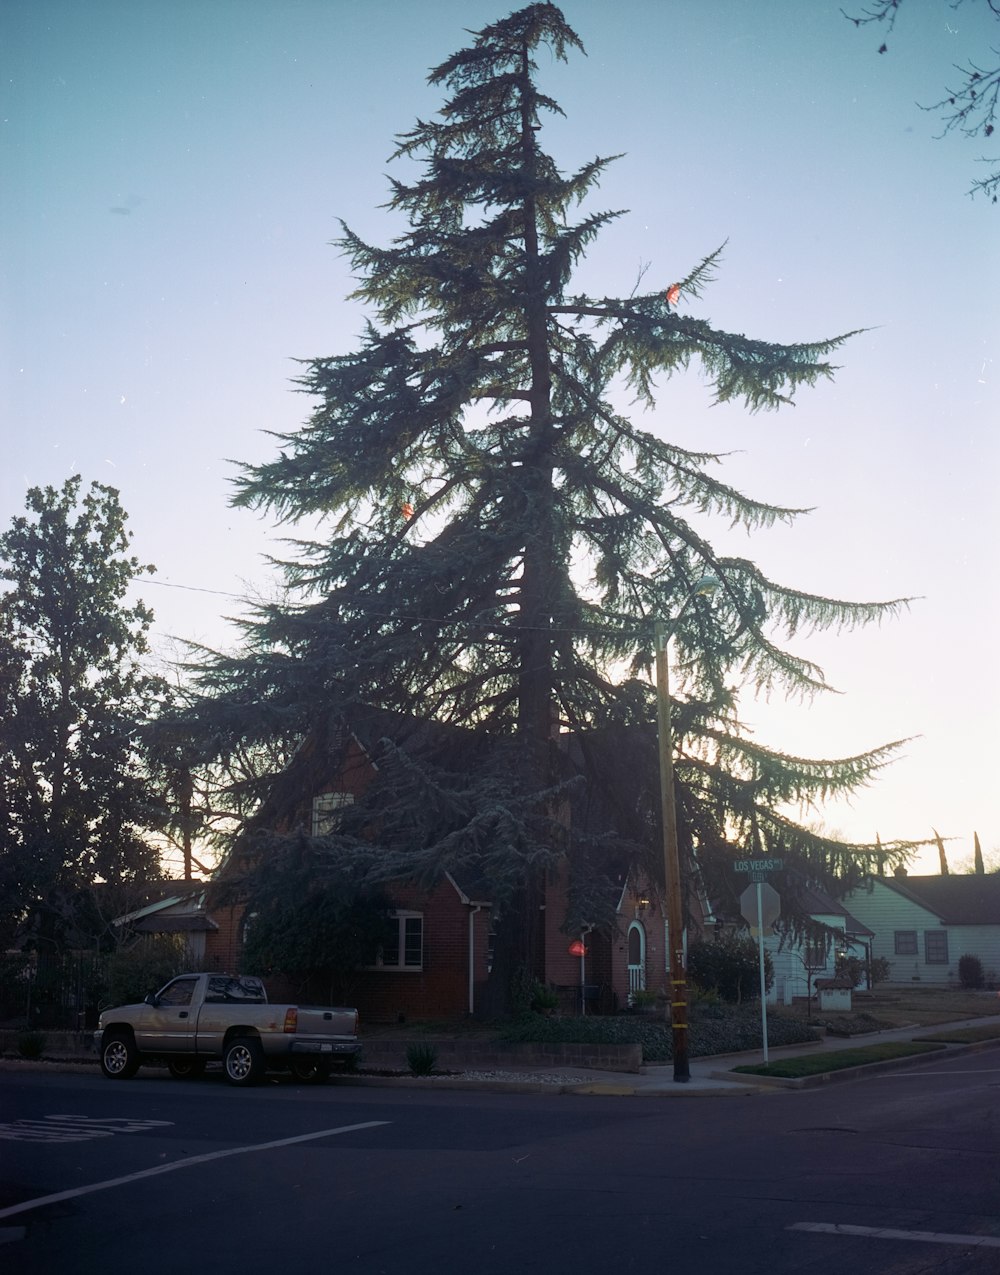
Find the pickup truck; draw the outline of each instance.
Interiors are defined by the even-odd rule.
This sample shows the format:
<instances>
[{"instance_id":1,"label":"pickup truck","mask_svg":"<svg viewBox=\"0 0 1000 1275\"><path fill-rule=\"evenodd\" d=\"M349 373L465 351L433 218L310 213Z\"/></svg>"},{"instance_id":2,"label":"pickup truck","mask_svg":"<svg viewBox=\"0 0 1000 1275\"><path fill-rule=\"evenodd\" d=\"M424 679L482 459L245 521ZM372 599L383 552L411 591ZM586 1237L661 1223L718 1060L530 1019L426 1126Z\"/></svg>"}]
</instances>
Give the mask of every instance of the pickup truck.
<instances>
[{"instance_id":1,"label":"pickup truck","mask_svg":"<svg viewBox=\"0 0 1000 1275\"><path fill-rule=\"evenodd\" d=\"M102 1010L94 1039L103 1074L110 1079L131 1078L145 1061L164 1060L173 1076L183 1079L200 1075L209 1061L220 1060L227 1082L245 1087L259 1082L267 1069L289 1069L297 1079L316 1083L328 1079L335 1060L347 1061L361 1049L357 1039L358 1014L355 1009L306 1007L268 1003L262 979L246 975L199 973L178 976L140 1003Z\"/></svg>"}]
</instances>

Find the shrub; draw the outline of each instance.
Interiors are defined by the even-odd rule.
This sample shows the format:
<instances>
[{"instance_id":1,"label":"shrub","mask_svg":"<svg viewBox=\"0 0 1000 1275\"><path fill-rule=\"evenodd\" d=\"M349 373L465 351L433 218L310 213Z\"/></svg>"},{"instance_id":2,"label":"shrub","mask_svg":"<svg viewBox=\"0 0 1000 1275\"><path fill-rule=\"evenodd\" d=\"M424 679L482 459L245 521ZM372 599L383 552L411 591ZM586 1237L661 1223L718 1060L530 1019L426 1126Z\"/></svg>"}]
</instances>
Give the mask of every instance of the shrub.
<instances>
[{"instance_id":1,"label":"shrub","mask_svg":"<svg viewBox=\"0 0 1000 1275\"><path fill-rule=\"evenodd\" d=\"M536 982L533 986L530 1007L533 1011L537 1012L557 1009L559 1004L559 996L555 987Z\"/></svg>"},{"instance_id":2,"label":"shrub","mask_svg":"<svg viewBox=\"0 0 1000 1275\"><path fill-rule=\"evenodd\" d=\"M852 988L859 987L864 977L865 968L863 962L855 956L837 956L835 964L835 972L838 977L845 977L850 979Z\"/></svg>"},{"instance_id":3,"label":"shrub","mask_svg":"<svg viewBox=\"0 0 1000 1275\"><path fill-rule=\"evenodd\" d=\"M878 958L873 958L870 963L870 974L872 985L888 981L891 972L891 968L889 960L883 956Z\"/></svg>"},{"instance_id":4,"label":"shrub","mask_svg":"<svg viewBox=\"0 0 1000 1275\"><path fill-rule=\"evenodd\" d=\"M133 947L122 949L109 958L107 969L107 1005L114 1006L141 1002L147 993L157 990L173 977L184 972L187 964L186 949L181 935L157 935L146 938Z\"/></svg>"},{"instance_id":5,"label":"shrub","mask_svg":"<svg viewBox=\"0 0 1000 1275\"><path fill-rule=\"evenodd\" d=\"M411 1074L415 1076L426 1076L432 1074L437 1064L437 1050L430 1044L411 1044L406 1050L406 1058Z\"/></svg>"},{"instance_id":6,"label":"shrub","mask_svg":"<svg viewBox=\"0 0 1000 1275\"><path fill-rule=\"evenodd\" d=\"M712 988L703 988L698 982L691 980L688 985L689 1003L697 1012L706 1012L720 1010L724 1003L718 992Z\"/></svg>"},{"instance_id":7,"label":"shrub","mask_svg":"<svg viewBox=\"0 0 1000 1275\"><path fill-rule=\"evenodd\" d=\"M510 997L512 1013L516 1017L521 1017L530 1013L535 990L538 985L531 972L526 966L519 966L512 975L510 985Z\"/></svg>"},{"instance_id":8,"label":"shrub","mask_svg":"<svg viewBox=\"0 0 1000 1275\"><path fill-rule=\"evenodd\" d=\"M641 1016L623 1015L547 1018L533 1015L505 1025L498 1033L498 1040L513 1042L641 1043L644 1063L667 1062L672 1056L672 1032L666 1023ZM692 1058L759 1048L762 1043L762 1026L759 1005L752 1004L736 1007L719 1004L703 1007L691 1005L689 1051ZM813 1041L816 1036L799 1018L768 1012L769 1043L775 1046Z\"/></svg>"},{"instance_id":9,"label":"shrub","mask_svg":"<svg viewBox=\"0 0 1000 1275\"><path fill-rule=\"evenodd\" d=\"M690 976L703 989L714 991L724 1000L731 1004L760 998L759 956L757 943L748 936L726 933L707 940L700 940L691 945L688 956L688 971ZM773 982L773 967L769 953L765 951L765 986L769 990Z\"/></svg>"},{"instance_id":10,"label":"shrub","mask_svg":"<svg viewBox=\"0 0 1000 1275\"><path fill-rule=\"evenodd\" d=\"M977 956L966 954L960 958L958 968L961 986L966 989L980 989L984 987L985 983L982 963Z\"/></svg>"},{"instance_id":11,"label":"shrub","mask_svg":"<svg viewBox=\"0 0 1000 1275\"><path fill-rule=\"evenodd\" d=\"M45 1033L37 1031L28 1030L20 1033L17 1038L17 1046L19 1055L26 1059L38 1059L42 1057L47 1041Z\"/></svg>"}]
</instances>

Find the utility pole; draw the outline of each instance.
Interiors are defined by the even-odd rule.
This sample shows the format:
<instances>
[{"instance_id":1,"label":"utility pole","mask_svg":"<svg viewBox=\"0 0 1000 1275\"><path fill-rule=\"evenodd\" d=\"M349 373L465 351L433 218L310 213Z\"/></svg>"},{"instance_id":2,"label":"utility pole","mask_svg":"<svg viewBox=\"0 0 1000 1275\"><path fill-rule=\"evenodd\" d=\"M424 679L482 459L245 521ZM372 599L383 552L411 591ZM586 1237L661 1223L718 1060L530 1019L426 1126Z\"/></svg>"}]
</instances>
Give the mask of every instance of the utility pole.
<instances>
[{"instance_id":1,"label":"utility pole","mask_svg":"<svg viewBox=\"0 0 1000 1275\"><path fill-rule=\"evenodd\" d=\"M670 627L658 620L655 625L655 647L661 813L667 919L670 993L669 998L673 1057L674 1081L682 1084L689 1081L688 991L684 949L684 924L672 753L673 745L671 725L667 645L678 622L693 598L710 594L720 587L716 577L704 576L694 585Z\"/></svg>"}]
</instances>

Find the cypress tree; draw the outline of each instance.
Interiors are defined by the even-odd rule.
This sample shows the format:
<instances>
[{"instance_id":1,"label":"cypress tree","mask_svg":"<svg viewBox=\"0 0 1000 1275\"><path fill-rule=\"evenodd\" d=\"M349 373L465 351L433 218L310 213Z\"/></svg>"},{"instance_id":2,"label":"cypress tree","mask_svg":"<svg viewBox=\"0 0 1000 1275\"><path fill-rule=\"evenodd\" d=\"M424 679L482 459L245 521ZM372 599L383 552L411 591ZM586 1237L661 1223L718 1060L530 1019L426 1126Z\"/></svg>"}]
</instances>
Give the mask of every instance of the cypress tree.
<instances>
[{"instance_id":1,"label":"cypress tree","mask_svg":"<svg viewBox=\"0 0 1000 1275\"><path fill-rule=\"evenodd\" d=\"M657 868L659 849L653 665L655 620L672 617L677 801L688 881L697 857L702 883L714 898L734 900L740 889L730 861L747 850L781 854L806 879L832 884L905 857L908 843L848 844L803 828L788 811L859 789L892 759L897 743L842 759L808 760L767 748L741 730L736 701L741 690L807 695L827 688L822 669L782 644L803 630L846 630L896 614L905 600L857 603L821 596L773 582L750 560L719 554L696 524L714 516L756 532L805 512L754 500L719 478L720 454L682 449L619 403L653 408L657 383L698 363L720 402L742 402L750 413L782 407L834 370L830 358L851 334L800 344L780 344L720 330L692 313L720 264L716 251L652 292L597 298L573 290L574 267L618 211L576 212L612 163L605 155L564 173L543 147L544 124L562 111L539 84L537 53L562 61L584 49L558 8L542 2L492 24L429 74L445 98L438 115L398 137L388 208L404 228L386 247L366 243L346 225L338 243L353 264L367 323L355 350L304 361L298 386L317 401L302 430L276 436L277 457L242 470L234 502L306 529L279 565L291 600L259 607L244 623L244 649L200 669L201 706L216 752L299 738L320 721L365 707L441 726L436 746L421 750L387 730L375 790L347 813L329 851L378 855L378 874L432 879L446 868L473 867L489 877L502 912L498 951L529 956L542 872L569 854L576 866L568 926L599 919L609 851ZM713 599L692 598L694 583L710 573L721 585ZM594 817L566 829L565 810L587 802ZM456 727L473 742L454 747Z\"/></svg>"}]
</instances>

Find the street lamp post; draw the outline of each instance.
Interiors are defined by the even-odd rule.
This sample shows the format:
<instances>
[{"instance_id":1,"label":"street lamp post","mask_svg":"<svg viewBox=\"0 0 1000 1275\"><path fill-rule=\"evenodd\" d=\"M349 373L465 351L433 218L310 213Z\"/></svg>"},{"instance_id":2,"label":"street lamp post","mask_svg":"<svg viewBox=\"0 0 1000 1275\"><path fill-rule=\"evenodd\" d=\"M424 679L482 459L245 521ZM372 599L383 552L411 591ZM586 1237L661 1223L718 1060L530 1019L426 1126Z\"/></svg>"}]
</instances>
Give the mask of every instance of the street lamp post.
<instances>
[{"instance_id":1,"label":"street lamp post","mask_svg":"<svg viewBox=\"0 0 1000 1275\"><path fill-rule=\"evenodd\" d=\"M657 620L655 628L656 683L658 718L658 736L662 829L669 952L670 1006L674 1082L684 1083L690 1080L688 1054L688 999L683 934L684 926L673 767L667 646L672 633L692 598L709 594L720 586L713 576L705 576L696 583L670 626Z\"/></svg>"}]
</instances>

